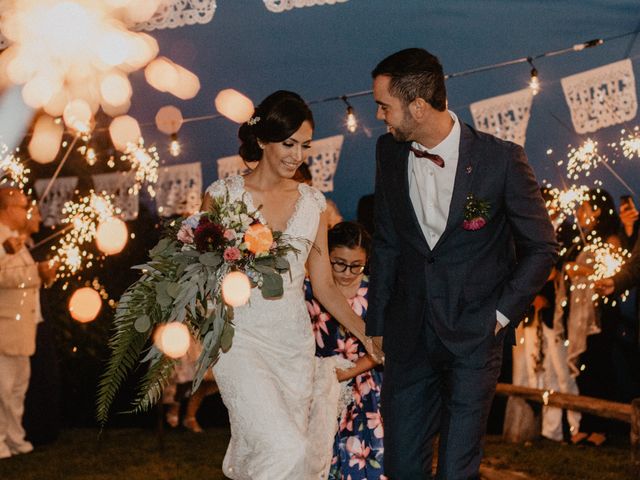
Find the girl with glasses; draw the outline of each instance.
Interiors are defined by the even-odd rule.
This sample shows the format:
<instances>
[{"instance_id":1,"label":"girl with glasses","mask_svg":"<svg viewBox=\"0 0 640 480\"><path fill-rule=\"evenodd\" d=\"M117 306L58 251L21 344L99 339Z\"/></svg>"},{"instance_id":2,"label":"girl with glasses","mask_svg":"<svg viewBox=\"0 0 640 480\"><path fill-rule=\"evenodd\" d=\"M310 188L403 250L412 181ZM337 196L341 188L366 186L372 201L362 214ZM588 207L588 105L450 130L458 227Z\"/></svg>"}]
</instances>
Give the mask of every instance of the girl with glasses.
<instances>
[{"instance_id":1,"label":"girl with glasses","mask_svg":"<svg viewBox=\"0 0 640 480\"><path fill-rule=\"evenodd\" d=\"M379 408L382 373L374 368L377 364L366 352L361 343L334 319L313 296L310 283L305 282L305 295L316 341L316 356L323 357L339 355L353 363L354 367L344 370L335 370L346 394L342 400L344 405L338 419L338 431L335 438L329 480L339 480L349 478L353 480L383 480L383 430ZM328 232L329 254L334 282L356 313L365 319L368 306L367 297L368 281L364 274L371 244L370 236L360 224L353 222L340 222Z\"/></svg>"}]
</instances>

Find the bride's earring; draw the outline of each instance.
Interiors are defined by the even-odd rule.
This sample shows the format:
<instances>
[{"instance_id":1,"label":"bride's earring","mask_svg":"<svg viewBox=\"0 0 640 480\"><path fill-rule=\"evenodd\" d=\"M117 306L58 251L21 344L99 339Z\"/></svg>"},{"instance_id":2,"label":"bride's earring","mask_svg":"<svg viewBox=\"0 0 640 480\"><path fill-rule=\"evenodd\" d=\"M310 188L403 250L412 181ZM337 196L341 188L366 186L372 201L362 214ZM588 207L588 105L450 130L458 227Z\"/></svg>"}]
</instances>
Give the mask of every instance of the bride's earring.
<instances>
[{"instance_id":1,"label":"bride's earring","mask_svg":"<svg viewBox=\"0 0 640 480\"><path fill-rule=\"evenodd\" d=\"M263 150L264 150L265 146L263 143L259 142L257 142L260 149Z\"/></svg>"}]
</instances>

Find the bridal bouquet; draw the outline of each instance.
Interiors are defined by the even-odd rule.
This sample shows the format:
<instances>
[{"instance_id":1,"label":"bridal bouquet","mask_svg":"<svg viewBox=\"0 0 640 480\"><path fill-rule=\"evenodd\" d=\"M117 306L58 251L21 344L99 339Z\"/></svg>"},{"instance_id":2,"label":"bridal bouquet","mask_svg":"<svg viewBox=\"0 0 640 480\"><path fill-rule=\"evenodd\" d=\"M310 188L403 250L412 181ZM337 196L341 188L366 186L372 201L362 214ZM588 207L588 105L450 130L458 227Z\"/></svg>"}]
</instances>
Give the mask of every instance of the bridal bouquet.
<instances>
[{"instance_id":1,"label":"bridal bouquet","mask_svg":"<svg viewBox=\"0 0 640 480\"><path fill-rule=\"evenodd\" d=\"M112 353L99 385L97 405L97 418L103 425L108 417L109 409L121 384L138 363L149 363L149 368L140 382L134 404L133 412L146 410L158 401L166 384L172 375L176 360L162 351L162 342L149 343L160 329L173 322L185 325L193 337L202 343L202 351L197 361L193 389L197 389L206 372L216 361L221 351L226 352L231 346L234 333L233 308L246 302L251 288L258 287L265 298L279 298L283 293L283 274L289 272L290 266L286 256L290 251L297 255L300 251L292 245L293 238L276 231L272 231L260 221L258 211L250 211L243 200L232 201L227 197L215 199L210 210L195 214L183 221L175 221L170 224L166 234L150 252L150 260L145 264L133 267L141 271L141 277L125 291L120 300L114 317L115 329L109 343ZM234 290L225 279L239 276L241 288L245 284L245 294Z\"/></svg>"}]
</instances>

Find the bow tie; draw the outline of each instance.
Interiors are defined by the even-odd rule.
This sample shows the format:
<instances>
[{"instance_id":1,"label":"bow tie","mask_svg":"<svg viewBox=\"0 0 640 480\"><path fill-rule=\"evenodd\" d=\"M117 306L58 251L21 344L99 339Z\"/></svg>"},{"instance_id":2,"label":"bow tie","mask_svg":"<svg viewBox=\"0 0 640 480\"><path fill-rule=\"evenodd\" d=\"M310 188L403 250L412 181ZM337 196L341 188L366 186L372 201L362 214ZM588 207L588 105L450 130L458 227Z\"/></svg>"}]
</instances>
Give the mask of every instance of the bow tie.
<instances>
[{"instance_id":1,"label":"bow tie","mask_svg":"<svg viewBox=\"0 0 640 480\"><path fill-rule=\"evenodd\" d=\"M445 163L441 156L436 154L432 154L426 151L419 150L413 147L409 147L416 157L421 158L427 158L437 165L437 166L444 169Z\"/></svg>"}]
</instances>

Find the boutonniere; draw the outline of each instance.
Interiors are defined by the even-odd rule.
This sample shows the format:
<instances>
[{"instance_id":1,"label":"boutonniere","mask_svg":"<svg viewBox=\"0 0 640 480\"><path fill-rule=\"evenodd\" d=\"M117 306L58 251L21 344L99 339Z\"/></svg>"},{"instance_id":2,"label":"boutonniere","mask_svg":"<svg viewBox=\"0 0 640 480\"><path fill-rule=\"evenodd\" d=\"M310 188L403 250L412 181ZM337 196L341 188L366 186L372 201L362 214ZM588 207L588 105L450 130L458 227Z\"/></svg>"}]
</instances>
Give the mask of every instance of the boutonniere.
<instances>
[{"instance_id":1,"label":"boutonniere","mask_svg":"<svg viewBox=\"0 0 640 480\"><path fill-rule=\"evenodd\" d=\"M484 227L489 219L489 215L490 203L486 201L476 198L471 192L467 197L467 202L464 209L464 214L463 229L470 231L475 231Z\"/></svg>"}]
</instances>

